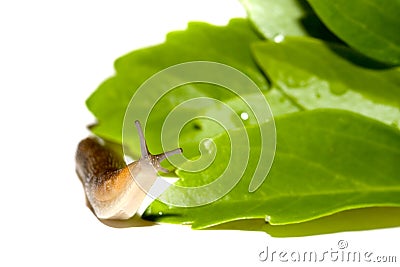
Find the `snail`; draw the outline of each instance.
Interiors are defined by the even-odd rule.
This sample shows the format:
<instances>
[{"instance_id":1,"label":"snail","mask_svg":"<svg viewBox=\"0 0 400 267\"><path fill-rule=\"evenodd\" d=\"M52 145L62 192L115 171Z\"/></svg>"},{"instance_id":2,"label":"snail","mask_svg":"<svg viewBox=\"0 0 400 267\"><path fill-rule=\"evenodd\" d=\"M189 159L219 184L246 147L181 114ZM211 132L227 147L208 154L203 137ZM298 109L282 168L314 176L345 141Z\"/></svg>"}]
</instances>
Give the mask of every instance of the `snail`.
<instances>
[{"instance_id":1,"label":"snail","mask_svg":"<svg viewBox=\"0 0 400 267\"><path fill-rule=\"evenodd\" d=\"M157 178L157 171L168 172L165 168L161 167L160 163L166 158L175 154L182 153L182 149L178 148L158 155L153 155L149 152L143 132L139 121L134 121L140 138L141 158L127 165L112 151L103 145L95 137L89 137L81 141L77 147L76 156L76 171L83 184L88 201L97 217L100 219L111 219L122 220L131 218L136 213L150 188ZM140 180L140 186L137 184Z\"/></svg>"}]
</instances>

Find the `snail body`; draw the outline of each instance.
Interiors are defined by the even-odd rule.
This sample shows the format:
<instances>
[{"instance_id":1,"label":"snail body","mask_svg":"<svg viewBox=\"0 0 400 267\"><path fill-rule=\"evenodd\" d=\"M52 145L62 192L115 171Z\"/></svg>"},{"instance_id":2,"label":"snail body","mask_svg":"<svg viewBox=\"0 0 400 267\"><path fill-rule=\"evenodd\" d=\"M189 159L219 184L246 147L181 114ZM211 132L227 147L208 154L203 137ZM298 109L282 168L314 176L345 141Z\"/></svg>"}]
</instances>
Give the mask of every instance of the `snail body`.
<instances>
[{"instance_id":1,"label":"snail body","mask_svg":"<svg viewBox=\"0 0 400 267\"><path fill-rule=\"evenodd\" d=\"M128 219L136 213L150 188L156 180L158 171L169 172L159 164L167 157L175 154L182 153L182 149L180 148L157 155L153 155L149 152L140 123L137 120L135 123L139 134L141 151L141 158L127 165L110 150L100 143L97 139L90 137L83 140L79 143L76 154L76 170L78 175L82 181L88 201L99 219Z\"/></svg>"}]
</instances>

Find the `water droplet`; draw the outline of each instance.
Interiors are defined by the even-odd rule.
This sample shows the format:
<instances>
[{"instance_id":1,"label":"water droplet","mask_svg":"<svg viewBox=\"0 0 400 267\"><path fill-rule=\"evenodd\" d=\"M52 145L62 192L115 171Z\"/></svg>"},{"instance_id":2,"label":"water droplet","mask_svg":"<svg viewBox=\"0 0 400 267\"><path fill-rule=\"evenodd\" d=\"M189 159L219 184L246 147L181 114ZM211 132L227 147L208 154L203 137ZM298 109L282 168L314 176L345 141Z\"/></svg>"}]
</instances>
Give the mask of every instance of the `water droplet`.
<instances>
[{"instance_id":1,"label":"water droplet","mask_svg":"<svg viewBox=\"0 0 400 267\"><path fill-rule=\"evenodd\" d=\"M283 41L284 39L284 35L280 34L278 34L274 36L273 39L274 42L279 43Z\"/></svg>"},{"instance_id":2,"label":"water droplet","mask_svg":"<svg viewBox=\"0 0 400 267\"><path fill-rule=\"evenodd\" d=\"M162 216L163 214L160 210L158 213L159 216Z\"/></svg>"},{"instance_id":3,"label":"water droplet","mask_svg":"<svg viewBox=\"0 0 400 267\"><path fill-rule=\"evenodd\" d=\"M249 119L249 116L247 112L242 112L240 115L241 119L246 121L247 120Z\"/></svg>"},{"instance_id":4,"label":"water droplet","mask_svg":"<svg viewBox=\"0 0 400 267\"><path fill-rule=\"evenodd\" d=\"M268 214L265 218L265 220L267 223L270 222L271 218Z\"/></svg>"},{"instance_id":5,"label":"water droplet","mask_svg":"<svg viewBox=\"0 0 400 267\"><path fill-rule=\"evenodd\" d=\"M339 87L339 86L337 87L331 87L330 89L331 93L332 93L336 95L342 95L346 93L348 89L344 87Z\"/></svg>"},{"instance_id":6,"label":"water droplet","mask_svg":"<svg viewBox=\"0 0 400 267\"><path fill-rule=\"evenodd\" d=\"M201 142L203 146L206 150L209 154L210 153L214 150L214 144L211 138L206 138L202 140L201 141Z\"/></svg>"}]
</instances>

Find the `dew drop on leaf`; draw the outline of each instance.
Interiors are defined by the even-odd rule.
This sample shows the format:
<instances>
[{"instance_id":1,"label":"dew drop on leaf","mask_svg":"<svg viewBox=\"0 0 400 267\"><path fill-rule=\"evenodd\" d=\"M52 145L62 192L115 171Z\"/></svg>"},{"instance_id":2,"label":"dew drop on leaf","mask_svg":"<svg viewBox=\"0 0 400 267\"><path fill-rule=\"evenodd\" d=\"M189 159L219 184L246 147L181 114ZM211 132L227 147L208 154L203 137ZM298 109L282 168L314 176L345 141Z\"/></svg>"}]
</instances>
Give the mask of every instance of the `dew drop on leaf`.
<instances>
[{"instance_id":1,"label":"dew drop on leaf","mask_svg":"<svg viewBox=\"0 0 400 267\"><path fill-rule=\"evenodd\" d=\"M245 121L249 119L249 116L247 112L242 112L240 115L241 119Z\"/></svg>"},{"instance_id":2,"label":"dew drop on leaf","mask_svg":"<svg viewBox=\"0 0 400 267\"><path fill-rule=\"evenodd\" d=\"M278 34L273 37L273 41L276 43L279 43L283 41L284 39L284 35L282 34Z\"/></svg>"}]
</instances>

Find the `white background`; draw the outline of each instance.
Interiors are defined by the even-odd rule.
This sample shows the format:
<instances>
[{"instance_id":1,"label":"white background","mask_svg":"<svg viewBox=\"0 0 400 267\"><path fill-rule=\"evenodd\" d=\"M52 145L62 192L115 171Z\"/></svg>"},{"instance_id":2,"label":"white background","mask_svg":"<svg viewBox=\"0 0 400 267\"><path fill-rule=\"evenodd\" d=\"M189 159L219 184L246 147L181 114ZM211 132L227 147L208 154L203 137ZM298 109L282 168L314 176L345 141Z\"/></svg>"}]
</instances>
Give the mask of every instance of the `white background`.
<instances>
[{"instance_id":1,"label":"white background","mask_svg":"<svg viewBox=\"0 0 400 267\"><path fill-rule=\"evenodd\" d=\"M274 250L311 250L336 248L337 240L345 239L354 250L371 250L384 255L396 255L399 262L398 248L400 237L400 228L344 233L298 238L273 238L262 232L228 231L196 231L184 226L170 225L118 229L109 227L99 222L85 206L83 189L74 171L74 155L77 142L89 134L85 126L95 121L85 106L84 101L106 77L113 75L113 61L118 57L134 49L162 42L166 33L172 30L184 29L188 21L198 20L223 25L232 17L245 17L245 12L236 0L212 1L38 1L2 1L0 5L0 68L1 168L0 201L1 205L0 246L0 266L141 266L171 265L180 266L266 266L272 264L258 261L258 255L267 245ZM341 263L330 263L335 267Z\"/></svg>"}]
</instances>

